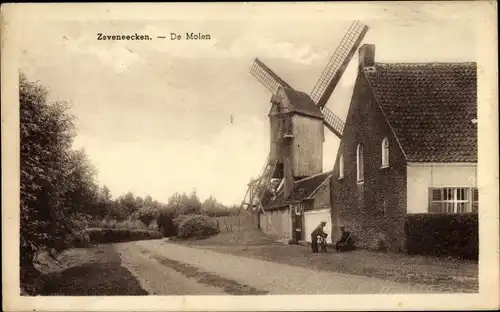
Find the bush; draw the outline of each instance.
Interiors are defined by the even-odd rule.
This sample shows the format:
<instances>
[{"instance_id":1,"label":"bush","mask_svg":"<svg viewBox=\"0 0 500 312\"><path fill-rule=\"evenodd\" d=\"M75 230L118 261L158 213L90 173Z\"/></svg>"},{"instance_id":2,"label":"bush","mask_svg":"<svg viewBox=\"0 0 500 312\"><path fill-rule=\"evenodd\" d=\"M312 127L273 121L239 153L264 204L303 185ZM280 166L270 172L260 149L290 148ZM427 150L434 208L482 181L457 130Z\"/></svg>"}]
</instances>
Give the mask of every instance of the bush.
<instances>
[{"instance_id":1,"label":"bush","mask_svg":"<svg viewBox=\"0 0 500 312\"><path fill-rule=\"evenodd\" d=\"M89 233L85 230L81 231L76 232L70 236L69 237L70 242L68 245L73 247L80 248L88 247L90 244L90 238Z\"/></svg>"},{"instance_id":2,"label":"bush","mask_svg":"<svg viewBox=\"0 0 500 312\"><path fill-rule=\"evenodd\" d=\"M411 214L406 217L405 227L406 241L406 249L409 254L416 254L438 256L446 256L465 259L478 260L478 214Z\"/></svg>"},{"instance_id":3,"label":"bush","mask_svg":"<svg viewBox=\"0 0 500 312\"><path fill-rule=\"evenodd\" d=\"M180 227L180 226L184 221L193 217L193 215L180 215L173 219L174 230L176 234L177 235L178 235Z\"/></svg>"},{"instance_id":4,"label":"bush","mask_svg":"<svg viewBox=\"0 0 500 312\"><path fill-rule=\"evenodd\" d=\"M175 214L173 211L169 211L165 210L160 212L156 220L158 229L162 232L164 237L169 237L176 236L177 234L176 227L174 223Z\"/></svg>"},{"instance_id":5,"label":"bush","mask_svg":"<svg viewBox=\"0 0 500 312\"><path fill-rule=\"evenodd\" d=\"M120 229L102 228L92 228L87 230L90 240L90 242L95 244L104 243L111 243L132 241L152 239L158 239L162 237L162 233L157 231L141 230Z\"/></svg>"},{"instance_id":6,"label":"bush","mask_svg":"<svg viewBox=\"0 0 500 312\"><path fill-rule=\"evenodd\" d=\"M133 230L140 229L145 230L150 228L148 226L143 224L140 220L128 219L129 220L118 221L114 219L110 220L108 219L104 219L93 223L95 224L93 225L98 228L102 228L123 229L128 229Z\"/></svg>"},{"instance_id":7,"label":"bush","mask_svg":"<svg viewBox=\"0 0 500 312\"><path fill-rule=\"evenodd\" d=\"M194 215L187 218L180 223L178 233L178 237L183 238L205 238L219 233L219 229L215 223L211 218L203 216L198 215Z\"/></svg>"},{"instance_id":8,"label":"bush","mask_svg":"<svg viewBox=\"0 0 500 312\"><path fill-rule=\"evenodd\" d=\"M160 213L156 210L152 209L142 208L137 213L137 219L141 221L145 226L149 226L152 222L158 218L159 214Z\"/></svg>"}]
</instances>

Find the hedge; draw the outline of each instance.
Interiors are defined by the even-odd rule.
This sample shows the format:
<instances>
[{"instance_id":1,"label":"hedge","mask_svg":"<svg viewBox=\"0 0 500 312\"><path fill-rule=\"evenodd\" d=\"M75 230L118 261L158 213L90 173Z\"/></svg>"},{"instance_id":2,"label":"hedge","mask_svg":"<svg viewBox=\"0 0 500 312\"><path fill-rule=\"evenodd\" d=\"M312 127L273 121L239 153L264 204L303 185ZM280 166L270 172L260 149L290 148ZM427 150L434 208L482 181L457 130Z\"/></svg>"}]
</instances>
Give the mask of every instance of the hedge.
<instances>
[{"instance_id":1,"label":"hedge","mask_svg":"<svg viewBox=\"0 0 500 312\"><path fill-rule=\"evenodd\" d=\"M158 239L163 237L162 233L158 231L144 230L117 229L105 228L91 228L86 231L89 237L91 243L97 244L102 243L111 243L132 241L152 239Z\"/></svg>"},{"instance_id":2,"label":"hedge","mask_svg":"<svg viewBox=\"0 0 500 312\"><path fill-rule=\"evenodd\" d=\"M473 213L467 214L429 214L413 214L407 215L405 224L406 244L406 249L409 254L417 254L444 257L451 257L465 259L478 260L478 246L479 242L478 235L478 215Z\"/></svg>"}]
</instances>

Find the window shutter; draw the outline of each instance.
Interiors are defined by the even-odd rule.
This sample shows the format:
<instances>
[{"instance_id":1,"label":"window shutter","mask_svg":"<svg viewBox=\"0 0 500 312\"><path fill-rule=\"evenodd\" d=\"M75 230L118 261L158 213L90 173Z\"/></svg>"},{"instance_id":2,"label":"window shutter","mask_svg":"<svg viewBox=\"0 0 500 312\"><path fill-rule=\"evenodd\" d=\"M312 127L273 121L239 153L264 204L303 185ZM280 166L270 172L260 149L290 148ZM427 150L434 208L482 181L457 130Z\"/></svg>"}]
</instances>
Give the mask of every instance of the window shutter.
<instances>
[{"instance_id":1,"label":"window shutter","mask_svg":"<svg viewBox=\"0 0 500 312\"><path fill-rule=\"evenodd\" d=\"M433 188L428 188L428 213L434 212L432 210L433 191Z\"/></svg>"},{"instance_id":2,"label":"window shutter","mask_svg":"<svg viewBox=\"0 0 500 312\"><path fill-rule=\"evenodd\" d=\"M428 190L429 204L428 212L432 213L436 213L443 212L444 206L443 208L444 203L443 188L429 188Z\"/></svg>"}]
</instances>

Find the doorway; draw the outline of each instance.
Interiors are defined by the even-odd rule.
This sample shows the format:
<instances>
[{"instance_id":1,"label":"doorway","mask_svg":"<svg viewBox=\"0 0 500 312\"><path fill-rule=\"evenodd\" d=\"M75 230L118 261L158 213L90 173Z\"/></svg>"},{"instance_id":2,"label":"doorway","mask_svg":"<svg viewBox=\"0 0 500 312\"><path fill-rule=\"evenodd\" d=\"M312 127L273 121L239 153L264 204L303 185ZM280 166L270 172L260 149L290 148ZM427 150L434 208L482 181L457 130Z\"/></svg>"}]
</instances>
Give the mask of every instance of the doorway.
<instances>
[{"instance_id":1,"label":"doorway","mask_svg":"<svg viewBox=\"0 0 500 312\"><path fill-rule=\"evenodd\" d=\"M305 239L304 228L304 211L302 202L294 205L294 213L295 229L294 233L296 242L297 241L302 241Z\"/></svg>"}]
</instances>

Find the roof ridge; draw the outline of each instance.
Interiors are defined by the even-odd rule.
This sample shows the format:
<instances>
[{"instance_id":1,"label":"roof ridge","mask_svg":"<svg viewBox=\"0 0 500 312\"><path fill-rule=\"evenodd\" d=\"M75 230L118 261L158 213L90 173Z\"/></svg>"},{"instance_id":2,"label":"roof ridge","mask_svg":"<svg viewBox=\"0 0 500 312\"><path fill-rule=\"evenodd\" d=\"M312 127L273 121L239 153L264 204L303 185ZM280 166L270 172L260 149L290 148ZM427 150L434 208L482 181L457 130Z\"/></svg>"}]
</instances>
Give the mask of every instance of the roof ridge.
<instances>
[{"instance_id":1,"label":"roof ridge","mask_svg":"<svg viewBox=\"0 0 500 312\"><path fill-rule=\"evenodd\" d=\"M440 61L442 62L375 62L375 66L378 65L399 65L403 66L408 65L406 66L426 65L458 65L456 66L463 65L477 65L477 62L473 61L452 62L444 62Z\"/></svg>"},{"instance_id":2,"label":"roof ridge","mask_svg":"<svg viewBox=\"0 0 500 312\"><path fill-rule=\"evenodd\" d=\"M307 177L300 180L294 181L294 183L297 183L305 181L319 176L327 174L331 174L333 170L328 170L330 171L327 171L320 173L310 176Z\"/></svg>"},{"instance_id":3,"label":"roof ridge","mask_svg":"<svg viewBox=\"0 0 500 312\"><path fill-rule=\"evenodd\" d=\"M323 187L324 184L330 180L333 175L333 174L331 171L330 174L326 177L324 181L319 184L307 197L308 198L310 198L316 194L321 187Z\"/></svg>"}]
</instances>

